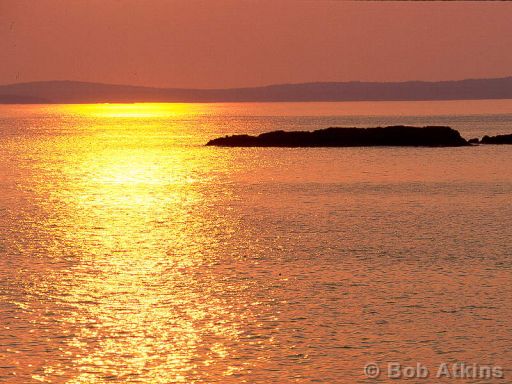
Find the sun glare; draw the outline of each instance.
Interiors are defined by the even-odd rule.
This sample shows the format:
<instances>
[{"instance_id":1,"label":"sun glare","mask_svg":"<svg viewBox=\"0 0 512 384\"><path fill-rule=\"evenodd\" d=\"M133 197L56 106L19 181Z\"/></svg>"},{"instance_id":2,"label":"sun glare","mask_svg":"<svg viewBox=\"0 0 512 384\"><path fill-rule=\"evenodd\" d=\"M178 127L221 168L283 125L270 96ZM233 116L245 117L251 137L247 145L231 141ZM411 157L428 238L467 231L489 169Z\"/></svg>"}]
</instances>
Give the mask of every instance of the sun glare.
<instances>
[{"instance_id":1,"label":"sun glare","mask_svg":"<svg viewBox=\"0 0 512 384\"><path fill-rule=\"evenodd\" d=\"M78 114L99 117L122 118L144 118L167 117L175 117L189 114L194 112L190 104L182 103L143 103L117 104L89 104L71 105L63 106L64 109Z\"/></svg>"}]
</instances>

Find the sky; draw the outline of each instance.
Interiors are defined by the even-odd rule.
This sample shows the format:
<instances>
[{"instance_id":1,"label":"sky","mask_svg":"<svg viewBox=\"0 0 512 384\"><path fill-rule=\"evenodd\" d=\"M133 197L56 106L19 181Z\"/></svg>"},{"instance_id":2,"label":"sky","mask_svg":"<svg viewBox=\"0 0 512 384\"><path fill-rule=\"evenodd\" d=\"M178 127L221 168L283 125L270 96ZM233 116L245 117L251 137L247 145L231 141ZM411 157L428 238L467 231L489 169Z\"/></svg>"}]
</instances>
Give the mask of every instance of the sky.
<instances>
[{"instance_id":1,"label":"sky","mask_svg":"<svg viewBox=\"0 0 512 384\"><path fill-rule=\"evenodd\" d=\"M46 80L74 80L162 87L219 88L320 81L378 81L443 80L511 76L512 72L512 2L366 2L279 0L259 1L225 0L145 0L0 0L0 84Z\"/></svg>"}]
</instances>

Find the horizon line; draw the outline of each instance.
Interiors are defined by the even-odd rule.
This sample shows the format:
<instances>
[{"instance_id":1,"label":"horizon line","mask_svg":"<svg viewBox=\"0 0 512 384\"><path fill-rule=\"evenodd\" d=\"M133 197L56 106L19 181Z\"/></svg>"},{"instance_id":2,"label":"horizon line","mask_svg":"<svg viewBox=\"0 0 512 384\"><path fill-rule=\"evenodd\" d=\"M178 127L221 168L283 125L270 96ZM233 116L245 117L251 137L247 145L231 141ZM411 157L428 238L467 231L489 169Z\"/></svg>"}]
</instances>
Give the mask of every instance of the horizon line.
<instances>
[{"instance_id":1,"label":"horizon line","mask_svg":"<svg viewBox=\"0 0 512 384\"><path fill-rule=\"evenodd\" d=\"M21 85L49 83L71 83L88 84L125 87L142 88L165 90L182 90L203 91L236 90L260 88L268 88L278 86L291 86L310 85L317 84L321 85L328 84L391 84L430 83L448 83L468 81L491 80L500 80L512 78L512 74L507 76L495 77L468 78L445 80L411 80L389 81L374 81L358 80L336 81L312 81L292 83L274 83L262 85L218 88L198 88L176 87L141 85L125 84L96 81L72 80L67 79L61 80L45 80L25 81L13 83L0 84L0 87Z\"/></svg>"}]
</instances>

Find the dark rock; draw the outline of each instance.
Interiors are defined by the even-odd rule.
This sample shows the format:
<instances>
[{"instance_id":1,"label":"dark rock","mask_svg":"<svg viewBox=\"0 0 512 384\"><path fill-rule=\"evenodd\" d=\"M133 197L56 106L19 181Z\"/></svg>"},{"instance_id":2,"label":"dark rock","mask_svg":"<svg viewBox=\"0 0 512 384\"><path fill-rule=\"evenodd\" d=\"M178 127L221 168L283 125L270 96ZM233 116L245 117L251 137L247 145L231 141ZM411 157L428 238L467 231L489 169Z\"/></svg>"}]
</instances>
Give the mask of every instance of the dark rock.
<instances>
[{"instance_id":1,"label":"dark rock","mask_svg":"<svg viewBox=\"0 0 512 384\"><path fill-rule=\"evenodd\" d=\"M473 138L467 141L469 142L467 143L472 144L479 144L480 142L481 141L477 138Z\"/></svg>"},{"instance_id":2,"label":"dark rock","mask_svg":"<svg viewBox=\"0 0 512 384\"><path fill-rule=\"evenodd\" d=\"M512 134L507 134L509 135L485 136L484 136L480 142L482 144L512 144Z\"/></svg>"},{"instance_id":3,"label":"dark rock","mask_svg":"<svg viewBox=\"0 0 512 384\"><path fill-rule=\"evenodd\" d=\"M369 146L414 146L437 147L453 147L469 145L467 141L461 137L459 132L449 127L441 126L430 126L421 128L408 126L390 126L388 127L366 128L330 128L312 131L295 131L291 132L275 131L261 134L257 136L243 135L227 136L211 140L205 145L212 146L239 147L346 147Z\"/></svg>"}]
</instances>

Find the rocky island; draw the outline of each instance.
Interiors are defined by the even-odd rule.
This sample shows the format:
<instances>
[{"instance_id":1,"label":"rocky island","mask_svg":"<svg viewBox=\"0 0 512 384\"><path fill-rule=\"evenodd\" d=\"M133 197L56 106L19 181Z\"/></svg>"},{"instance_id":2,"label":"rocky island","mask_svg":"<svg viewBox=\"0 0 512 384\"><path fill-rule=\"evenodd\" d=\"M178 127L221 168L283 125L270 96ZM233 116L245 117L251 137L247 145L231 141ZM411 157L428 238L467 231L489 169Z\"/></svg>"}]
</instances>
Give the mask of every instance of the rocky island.
<instances>
[{"instance_id":1,"label":"rocky island","mask_svg":"<svg viewBox=\"0 0 512 384\"><path fill-rule=\"evenodd\" d=\"M234 147L348 147L371 146L402 146L425 147L457 147L471 145L455 130L446 126L431 126L423 127L401 126L390 126L386 127L364 128L342 128L334 127L312 131L297 131L287 132L282 130L264 133L257 136L245 135L235 135L218 138L209 141L206 145L211 146Z\"/></svg>"},{"instance_id":2,"label":"rocky island","mask_svg":"<svg viewBox=\"0 0 512 384\"><path fill-rule=\"evenodd\" d=\"M482 138L479 143L482 144L512 144L512 133L507 135L487 136L487 135Z\"/></svg>"}]
</instances>

